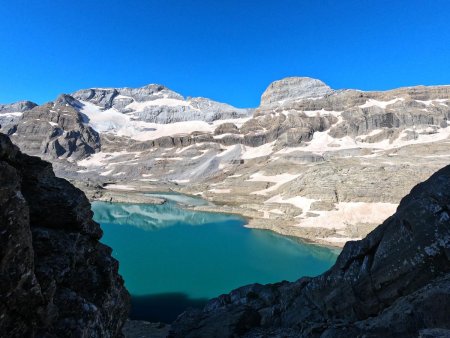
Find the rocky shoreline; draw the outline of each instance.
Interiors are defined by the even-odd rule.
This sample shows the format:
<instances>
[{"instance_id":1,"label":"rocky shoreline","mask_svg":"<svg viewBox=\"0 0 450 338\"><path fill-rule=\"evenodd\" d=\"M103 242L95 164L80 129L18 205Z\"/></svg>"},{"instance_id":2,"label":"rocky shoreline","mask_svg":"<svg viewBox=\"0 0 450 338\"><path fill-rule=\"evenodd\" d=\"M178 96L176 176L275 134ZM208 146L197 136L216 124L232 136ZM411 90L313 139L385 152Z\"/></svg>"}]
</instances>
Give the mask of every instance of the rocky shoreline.
<instances>
[{"instance_id":1,"label":"rocky shoreline","mask_svg":"<svg viewBox=\"0 0 450 338\"><path fill-rule=\"evenodd\" d=\"M206 205L198 206L182 206L185 208L193 210L216 213L235 214L244 218L247 220L245 227L264 230L268 230L284 236L294 237L306 242L333 248L342 248L346 241L340 241L332 242L322 239L333 235L335 231L330 229L322 228L304 228L293 226L291 222L284 222L261 218L261 215L253 209L238 206L234 203L225 203L220 199L215 199L214 196L209 196L204 200L211 202ZM142 188L142 184L136 185L132 182L120 185L120 189L109 188L86 186L85 182L71 182L76 186L83 190L91 202L98 201L116 203L147 204L164 204L166 199L147 195L147 193L162 193L166 192L177 193L195 197L202 196L198 194L190 194L183 188L179 185L174 184L169 188L167 184L163 185L156 184ZM356 231L353 234L355 238L363 237L374 228L370 225L365 227L360 227L360 232ZM125 186L127 190L123 190Z\"/></svg>"}]
</instances>

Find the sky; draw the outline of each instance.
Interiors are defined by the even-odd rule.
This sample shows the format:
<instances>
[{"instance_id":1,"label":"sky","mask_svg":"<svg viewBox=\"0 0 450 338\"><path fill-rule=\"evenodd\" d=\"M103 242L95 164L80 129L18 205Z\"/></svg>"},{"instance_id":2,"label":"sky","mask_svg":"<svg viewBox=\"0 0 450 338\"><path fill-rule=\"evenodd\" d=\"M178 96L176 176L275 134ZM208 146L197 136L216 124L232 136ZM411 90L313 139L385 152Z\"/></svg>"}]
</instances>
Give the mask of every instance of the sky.
<instances>
[{"instance_id":1,"label":"sky","mask_svg":"<svg viewBox=\"0 0 450 338\"><path fill-rule=\"evenodd\" d=\"M81 0L73 1L51 0L0 0L0 104L27 99L40 104L55 99L60 93L70 93L82 88L101 87L139 87L151 83L163 84L185 96L203 96L240 107L254 107L258 105L262 93L271 82L289 76L306 76L320 79L335 89L350 88L366 90L384 90L405 86L450 84L450 0L371 1L367 0L277 0L267 1L203 0L158 0Z\"/></svg>"}]
</instances>

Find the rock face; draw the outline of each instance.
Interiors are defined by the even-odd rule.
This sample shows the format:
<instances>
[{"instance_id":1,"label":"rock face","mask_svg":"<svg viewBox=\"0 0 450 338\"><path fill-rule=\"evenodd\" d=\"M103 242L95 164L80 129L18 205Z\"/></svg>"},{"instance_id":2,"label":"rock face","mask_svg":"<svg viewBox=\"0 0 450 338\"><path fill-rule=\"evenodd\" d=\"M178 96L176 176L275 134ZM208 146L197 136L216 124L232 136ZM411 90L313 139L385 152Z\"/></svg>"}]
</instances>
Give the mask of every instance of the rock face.
<instances>
[{"instance_id":1,"label":"rock face","mask_svg":"<svg viewBox=\"0 0 450 338\"><path fill-rule=\"evenodd\" d=\"M450 318L447 313L450 306L450 165L435 173L425 182L418 185L401 201L396 213L361 241L348 242L332 268L322 275L315 278L304 277L293 283L285 282L268 285L254 284L240 288L210 301L203 310L192 310L181 315L173 325L173 337L353 337L361 336L372 337L407 337L439 331L445 335L450 335Z\"/></svg>"},{"instance_id":2,"label":"rock face","mask_svg":"<svg viewBox=\"0 0 450 338\"><path fill-rule=\"evenodd\" d=\"M83 193L65 180L55 177L51 165L37 158L22 154L11 142L7 136L0 134L0 297L0 331L2 336L15 337L114 337L121 336L121 328L127 318L129 307L129 296L118 273L118 262L111 257L111 249L99 242L102 232L98 224L93 221L89 202Z\"/></svg>"},{"instance_id":3,"label":"rock face","mask_svg":"<svg viewBox=\"0 0 450 338\"><path fill-rule=\"evenodd\" d=\"M100 150L100 138L97 132L83 122L83 117L77 110L73 108L74 99L67 95L61 95L55 102L51 102L24 112L14 131L11 135L12 140L16 144L25 152L34 155L38 155L47 158L67 158L76 159L83 158Z\"/></svg>"},{"instance_id":4,"label":"rock face","mask_svg":"<svg viewBox=\"0 0 450 338\"><path fill-rule=\"evenodd\" d=\"M305 77L289 77L278 81L272 82L262 95L261 100L261 106L269 105L273 103L278 103L283 100L291 100L312 99L322 97L325 95L333 93L333 90L323 82L317 79Z\"/></svg>"}]
</instances>

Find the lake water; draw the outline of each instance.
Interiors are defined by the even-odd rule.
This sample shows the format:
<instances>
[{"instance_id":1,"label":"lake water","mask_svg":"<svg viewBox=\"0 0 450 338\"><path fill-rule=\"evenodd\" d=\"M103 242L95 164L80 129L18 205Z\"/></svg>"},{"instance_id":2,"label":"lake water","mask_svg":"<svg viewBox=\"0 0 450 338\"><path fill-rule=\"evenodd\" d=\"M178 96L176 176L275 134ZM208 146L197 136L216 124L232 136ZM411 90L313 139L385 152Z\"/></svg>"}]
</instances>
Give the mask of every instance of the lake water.
<instances>
[{"instance_id":1,"label":"lake water","mask_svg":"<svg viewBox=\"0 0 450 338\"><path fill-rule=\"evenodd\" d=\"M337 251L304 243L266 231L244 228L245 220L239 216L186 210L180 206L207 203L199 199L172 194L164 197L169 201L161 205L142 205L96 202L92 204L95 220L101 224L104 232L103 242L113 248L113 256L120 261L120 273L124 278L126 287L132 295L132 318L169 322L188 307L202 307L208 299L230 291L237 287L256 282L261 283L269 283L284 280L293 281L301 277L318 275L328 269L336 261Z\"/></svg>"}]
</instances>

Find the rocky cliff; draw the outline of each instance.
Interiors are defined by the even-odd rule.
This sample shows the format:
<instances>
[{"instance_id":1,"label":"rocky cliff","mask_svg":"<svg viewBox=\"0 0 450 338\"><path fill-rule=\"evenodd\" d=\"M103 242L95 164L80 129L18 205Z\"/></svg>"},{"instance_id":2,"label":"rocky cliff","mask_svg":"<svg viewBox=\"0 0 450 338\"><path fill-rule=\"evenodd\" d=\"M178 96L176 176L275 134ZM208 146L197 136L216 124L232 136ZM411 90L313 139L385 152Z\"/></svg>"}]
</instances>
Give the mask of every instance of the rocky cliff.
<instances>
[{"instance_id":1,"label":"rocky cliff","mask_svg":"<svg viewBox=\"0 0 450 338\"><path fill-rule=\"evenodd\" d=\"M63 179L55 177L51 164L34 157L23 154L11 142L7 136L0 134L0 335L6 337L114 337L121 336L121 328L128 315L129 305L129 297L118 271L118 262L111 257L111 249L99 242L102 232L98 224L93 221L89 202L82 192Z\"/></svg>"},{"instance_id":2,"label":"rocky cliff","mask_svg":"<svg viewBox=\"0 0 450 338\"><path fill-rule=\"evenodd\" d=\"M348 242L332 268L322 275L315 278L304 277L293 283L285 282L268 285L254 284L240 288L210 301L203 310L192 310L181 315L173 325L173 337L370 337L412 337L423 336L442 337L450 335L450 165L430 177L427 181L416 186L401 202L395 214L389 218L361 241Z\"/></svg>"}]
</instances>

